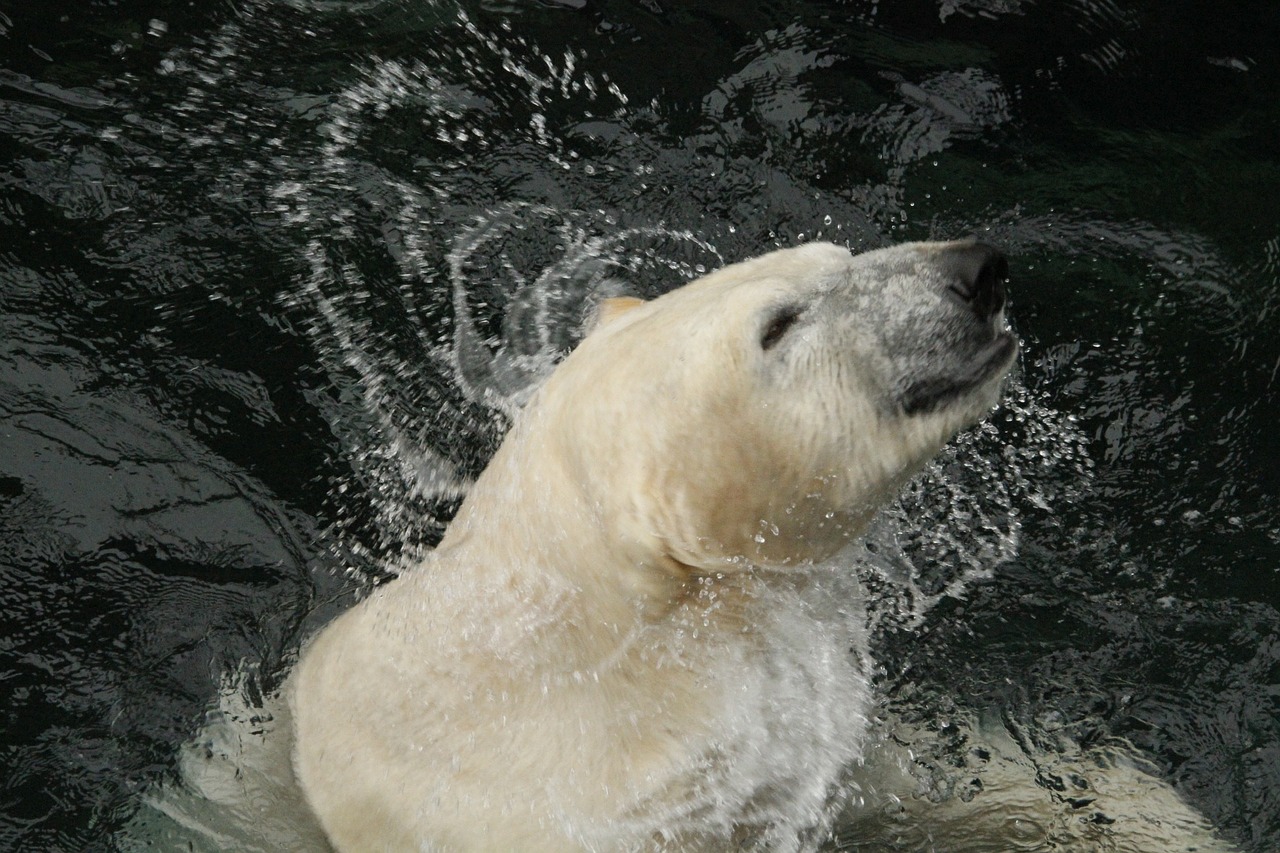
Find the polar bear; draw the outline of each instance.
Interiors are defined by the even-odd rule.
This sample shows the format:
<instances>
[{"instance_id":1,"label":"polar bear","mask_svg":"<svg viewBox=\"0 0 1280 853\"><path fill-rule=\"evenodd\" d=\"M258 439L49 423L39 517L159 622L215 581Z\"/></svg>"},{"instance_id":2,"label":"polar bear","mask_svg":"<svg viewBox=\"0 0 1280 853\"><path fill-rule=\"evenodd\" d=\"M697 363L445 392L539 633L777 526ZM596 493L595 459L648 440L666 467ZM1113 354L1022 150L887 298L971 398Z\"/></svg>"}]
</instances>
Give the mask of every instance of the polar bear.
<instances>
[{"instance_id":1,"label":"polar bear","mask_svg":"<svg viewBox=\"0 0 1280 853\"><path fill-rule=\"evenodd\" d=\"M593 329L535 394L466 498L437 550L326 627L304 651L290 684L295 771L307 800L337 850L495 851L792 849L810 846L828 830L866 736L870 697L862 590L851 572L826 561L859 534L886 499L954 434L992 409L1018 346L1004 319L1006 260L989 245L962 242L906 244L856 255L833 244L811 243L731 265L649 302L623 297L603 302Z\"/></svg>"}]
</instances>

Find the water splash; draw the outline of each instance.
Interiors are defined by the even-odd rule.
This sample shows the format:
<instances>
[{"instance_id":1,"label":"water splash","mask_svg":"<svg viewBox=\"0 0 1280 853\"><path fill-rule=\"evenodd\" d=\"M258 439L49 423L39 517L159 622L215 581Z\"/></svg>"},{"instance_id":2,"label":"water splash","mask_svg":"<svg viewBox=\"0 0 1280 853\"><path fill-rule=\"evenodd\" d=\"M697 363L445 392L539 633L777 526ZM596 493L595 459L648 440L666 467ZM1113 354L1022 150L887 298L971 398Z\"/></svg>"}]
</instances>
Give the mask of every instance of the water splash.
<instances>
[{"instance_id":1,"label":"water splash","mask_svg":"<svg viewBox=\"0 0 1280 853\"><path fill-rule=\"evenodd\" d=\"M963 598L970 585L991 578L1000 565L1018 556L1023 516L1036 511L1050 512L1058 504L1077 500L1088 491L1094 464L1089 455L1086 437L1073 416L1058 411L1017 379L1009 384L996 415L955 439L910 482L896 500L880 514L854 552L854 560L873 594L869 612L875 630L916 630L943 598Z\"/></svg>"},{"instance_id":2,"label":"water splash","mask_svg":"<svg viewBox=\"0 0 1280 853\"><path fill-rule=\"evenodd\" d=\"M457 238L448 257L454 309L454 339L445 359L467 398L513 416L559 361L578 343L599 300L634 291L626 281L615 274L650 283L674 277L683 283L724 264L716 247L688 232L656 226L624 228L602 234L594 232L586 217L563 214L547 206L513 203L480 218ZM540 271L518 268L517 245L527 231L563 251L561 256ZM477 302L489 308L503 301L500 334L484 336L477 313Z\"/></svg>"},{"instance_id":3,"label":"water splash","mask_svg":"<svg viewBox=\"0 0 1280 853\"><path fill-rule=\"evenodd\" d=\"M623 245L683 238L663 229L622 229L606 238L543 205L500 205L494 213L474 212L475 225L456 238L446 235L437 223L465 219L461 211L477 201L464 166L475 158L492 158L499 134L492 126L495 100L538 105L553 91L594 102L606 97L623 104L626 98L609 80L578 72L572 53L557 64L525 44L543 68L535 72L497 38L485 36L461 13L457 20L472 39L452 48L448 63L495 82L482 95L444 78L424 62L376 60L330 102L315 130L317 162L280 160L269 194L272 210L286 227L306 233L306 274L278 299L310 338L339 394L315 399L342 440L343 454L373 504L372 551L383 555L425 547L442 529L451 503L461 496L520 403L580 335L581 317L569 316L617 287L601 273L614 267ZM405 126L421 128L402 144L410 149L433 139L442 145L428 175L379 155L389 147L386 135ZM526 138L548 148L550 160L561 165L576 156L547 137L546 121L533 115ZM505 320L504 332L490 336L479 315L490 307ZM478 292L491 304L477 307L467 296Z\"/></svg>"}]
</instances>

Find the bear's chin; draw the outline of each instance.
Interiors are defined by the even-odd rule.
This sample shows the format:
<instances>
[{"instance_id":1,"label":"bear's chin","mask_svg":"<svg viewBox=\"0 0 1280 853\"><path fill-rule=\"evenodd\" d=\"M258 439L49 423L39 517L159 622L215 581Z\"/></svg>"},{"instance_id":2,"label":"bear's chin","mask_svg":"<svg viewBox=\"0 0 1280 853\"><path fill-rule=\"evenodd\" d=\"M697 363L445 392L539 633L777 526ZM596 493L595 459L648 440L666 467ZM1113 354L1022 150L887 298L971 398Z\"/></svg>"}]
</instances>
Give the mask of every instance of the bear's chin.
<instances>
[{"instance_id":1,"label":"bear's chin","mask_svg":"<svg viewBox=\"0 0 1280 853\"><path fill-rule=\"evenodd\" d=\"M934 413L950 405L967 403L974 397L992 397L1017 354L1019 346L1014 335L1007 329L997 334L992 342L981 350L965 370L957 373L933 377L911 383L900 396L899 404L906 415L913 416ZM986 385L994 390L986 393Z\"/></svg>"}]
</instances>

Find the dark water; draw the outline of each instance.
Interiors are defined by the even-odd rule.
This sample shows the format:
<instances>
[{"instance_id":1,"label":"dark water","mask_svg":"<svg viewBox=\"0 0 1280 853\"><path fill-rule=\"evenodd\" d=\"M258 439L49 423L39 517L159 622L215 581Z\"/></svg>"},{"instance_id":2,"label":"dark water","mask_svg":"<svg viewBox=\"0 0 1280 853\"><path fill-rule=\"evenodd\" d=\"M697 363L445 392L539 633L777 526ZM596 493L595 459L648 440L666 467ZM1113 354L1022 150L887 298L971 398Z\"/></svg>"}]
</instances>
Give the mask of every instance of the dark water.
<instances>
[{"instance_id":1,"label":"dark water","mask_svg":"<svg viewBox=\"0 0 1280 853\"><path fill-rule=\"evenodd\" d=\"M262 1L9 3L0 8L0 846L15 850L109 849L140 790L170 772L224 675L246 664L265 690L277 683L301 637L381 573L379 560L436 539L465 485L491 454L508 414L554 354L572 341L577 285L608 273L651 295L705 268L818 236L858 247L977 233L1013 256L1015 324L1026 345L1016 397L968 450L999 476L1015 544L965 575L965 546L907 532L907 553L922 563L953 563L967 578L963 599L943 598L916 627L885 627L878 648L884 692L927 722L958 707L1079 739L1127 738L1229 837L1251 852L1280 849L1280 13L1272 2L454 3ZM908 523L936 518L927 489L904 503Z\"/></svg>"}]
</instances>

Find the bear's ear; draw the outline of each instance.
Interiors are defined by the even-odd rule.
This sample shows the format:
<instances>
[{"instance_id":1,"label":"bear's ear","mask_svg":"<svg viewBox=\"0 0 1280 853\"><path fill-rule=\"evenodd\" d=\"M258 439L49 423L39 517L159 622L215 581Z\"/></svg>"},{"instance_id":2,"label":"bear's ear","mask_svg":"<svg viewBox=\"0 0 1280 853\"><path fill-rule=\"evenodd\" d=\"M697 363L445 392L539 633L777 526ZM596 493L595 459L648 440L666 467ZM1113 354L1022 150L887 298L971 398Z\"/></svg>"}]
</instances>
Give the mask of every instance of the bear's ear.
<instances>
[{"instance_id":1,"label":"bear's ear","mask_svg":"<svg viewBox=\"0 0 1280 853\"><path fill-rule=\"evenodd\" d=\"M645 304L645 300L630 296L614 296L599 301L588 329L593 331L610 323L624 314L640 306Z\"/></svg>"}]
</instances>

